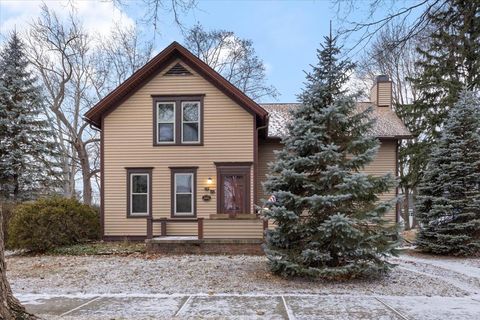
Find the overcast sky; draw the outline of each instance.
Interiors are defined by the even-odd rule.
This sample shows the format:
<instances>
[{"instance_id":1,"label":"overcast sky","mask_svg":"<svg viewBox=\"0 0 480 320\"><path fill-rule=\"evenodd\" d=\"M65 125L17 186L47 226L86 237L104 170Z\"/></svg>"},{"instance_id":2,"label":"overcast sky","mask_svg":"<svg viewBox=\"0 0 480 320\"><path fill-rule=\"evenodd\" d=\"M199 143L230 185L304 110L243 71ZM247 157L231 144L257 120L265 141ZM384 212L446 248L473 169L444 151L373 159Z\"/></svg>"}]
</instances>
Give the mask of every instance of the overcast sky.
<instances>
[{"instance_id":1,"label":"overcast sky","mask_svg":"<svg viewBox=\"0 0 480 320\"><path fill-rule=\"evenodd\" d=\"M264 61L267 67L268 82L278 89L281 95L278 99L279 102L296 102L296 96L301 90L305 76L303 70L310 70L309 64L316 62L315 52L323 38L329 31L329 21L333 20L333 27L336 28L342 23L330 1L320 1L200 1L196 9L182 19L186 27L191 26L199 22L207 29L224 29L235 32L239 37L252 39L257 53ZM123 24L138 24L143 30L146 37L153 37L154 31L152 26L141 23L144 12L140 2L133 0L124 0L126 7L117 8L110 1L70 0L46 0L45 3L61 17L68 14L68 2L73 3L86 29L93 33L108 34L115 22ZM13 27L20 31L24 30L39 13L42 1L31 0L27 1L9 0L0 0L0 33L4 38ZM175 40L181 43L183 38L179 29L172 22L171 15L165 12L158 29L159 34L155 36L155 54ZM361 16L362 12L355 12L353 18Z\"/></svg>"}]
</instances>

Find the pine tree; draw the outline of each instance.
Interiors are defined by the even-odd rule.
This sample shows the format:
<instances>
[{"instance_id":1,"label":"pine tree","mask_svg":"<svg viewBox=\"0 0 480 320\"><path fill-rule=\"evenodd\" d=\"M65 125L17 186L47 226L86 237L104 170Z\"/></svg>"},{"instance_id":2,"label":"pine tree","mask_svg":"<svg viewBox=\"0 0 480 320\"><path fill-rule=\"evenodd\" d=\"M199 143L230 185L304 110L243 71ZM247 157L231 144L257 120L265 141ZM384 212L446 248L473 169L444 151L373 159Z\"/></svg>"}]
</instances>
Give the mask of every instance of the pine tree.
<instances>
[{"instance_id":1,"label":"pine tree","mask_svg":"<svg viewBox=\"0 0 480 320\"><path fill-rule=\"evenodd\" d=\"M416 90L420 95L419 99L412 104L405 106L400 110L401 119L407 119L406 124L413 135L418 138L418 142L402 147L400 151L400 158L407 159L410 167L406 183L415 188L422 178L433 147L438 139L449 110L457 100L461 91L465 88L469 90L480 90L480 1L450 0L446 6L439 10L435 10L428 17L430 34L425 41L426 45L418 48L421 58L416 64L420 75L417 79L411 79Z\"/></svg>"},{"instance_id":2,"label":"pine tree","mask_svg":"<svg viewBox=\"0 0 480 320\"><path fill-rule=\"evenodd\" d=\"M55 184L57 178L55 161L56 151L51 139L52 133L47 121L42 116L42 94L40 88L35 85L36 79L28 69L28 62L24 55L23 44L15 31L0 54L0 198L9 201L17 201L35 198L39 193L43 193Z\"/></svg>"},{"instance_id":3,"label":"pine tree","mask_svg":"<svg viewBox=\"0 0 480 320\"><path fill-rule=\"evenodd\" d=\"M472 92L464 92L449 113L448 118L440 139L434 148L424 176L419 186L419 200L417 206L417 214L421 227L417 240L418 247L423 251L440 254L471 255L480 252L480 99Z\"/></svg>"},{"instance_id":4,"label":"pine tree","mask_svg":"<svg viewBox=\"0 0 480 320\"><path fill-rule=\"evenodd\" d=\"M264 186L267 192L274 195L275 201L268 204L268 209L263 210L264 217L274 221L277 227L267 232L265 249L272 272L285 276L303 276L329 278L346 278L377 275L388 271L391 266L384 258L395 252L397 228L387 224L384 214L392 208L393 202L380 202L378 195L394 187L395 181L391 174L378 177L366 174L361 171L374 158L379 147L379 141L369 134L373 124L371 109L360 111L356 108L355 95L350 95L343 89L353 65L348 61L339 59L340 50L336 45L336 39L330 35L317 53L318 64L308 76L306 86L300 97L303 106L292 113L293 120L288 126L288 133L283 140L284 148L278 152Z\"/></svg>"}]
</instances>

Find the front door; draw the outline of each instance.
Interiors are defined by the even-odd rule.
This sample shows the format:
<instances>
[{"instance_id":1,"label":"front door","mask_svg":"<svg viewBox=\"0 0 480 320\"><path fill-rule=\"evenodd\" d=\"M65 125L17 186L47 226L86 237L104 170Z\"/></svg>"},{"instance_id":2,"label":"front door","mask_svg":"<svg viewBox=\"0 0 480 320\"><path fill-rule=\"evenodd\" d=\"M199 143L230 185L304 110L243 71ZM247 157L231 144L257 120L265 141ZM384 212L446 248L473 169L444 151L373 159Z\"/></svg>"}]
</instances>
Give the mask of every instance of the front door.
<instances>
[{"instance_id":1,"label":"front door","mask_svg":"<svg viewBox=\"0 0 480 320\"><path fill-rule=\"evenodd\" d=\"M250 167L235 167L219 167L217 180L219 184L218 187L218 212L232 215L249 213L250 199Z\"/></svg>"}]
</instances>

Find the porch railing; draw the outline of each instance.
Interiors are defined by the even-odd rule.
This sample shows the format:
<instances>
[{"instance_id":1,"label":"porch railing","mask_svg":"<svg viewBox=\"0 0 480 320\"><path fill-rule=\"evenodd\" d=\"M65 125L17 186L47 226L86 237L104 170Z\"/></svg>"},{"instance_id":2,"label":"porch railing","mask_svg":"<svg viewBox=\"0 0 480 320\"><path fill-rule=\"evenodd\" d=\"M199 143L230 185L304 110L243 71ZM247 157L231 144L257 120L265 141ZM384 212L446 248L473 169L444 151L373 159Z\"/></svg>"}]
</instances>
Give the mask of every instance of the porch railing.
<instances>
[{"instance_id":1,"label":"porch railing","mask_svg":"<svg viewBox=\"0 0 480 320\"><path fill-rule=\"evenodd\" d=\"M155 219L150 216L147 220L147 239L153 239L153 227L154 223L160 223L160 236L167 236L167 224L174 223L180 223L197 222L198 230L198 239L203 239L203 224L204 218L198 217L200 218L181 218L175 219L163 218L159 218Z\"/></svg>"}]
</instances>

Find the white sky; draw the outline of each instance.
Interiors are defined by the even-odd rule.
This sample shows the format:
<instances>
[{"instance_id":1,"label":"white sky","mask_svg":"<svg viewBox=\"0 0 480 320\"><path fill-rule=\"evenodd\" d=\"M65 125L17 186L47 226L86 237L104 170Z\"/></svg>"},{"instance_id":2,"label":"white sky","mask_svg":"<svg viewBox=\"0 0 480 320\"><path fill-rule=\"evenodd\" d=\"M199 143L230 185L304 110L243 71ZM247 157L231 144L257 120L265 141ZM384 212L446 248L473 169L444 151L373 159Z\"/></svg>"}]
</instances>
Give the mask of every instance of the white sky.
<instances>
[{"instance_id":1,"label":"white sky","mask_svg":"<svg viewBox=\"0 0 480 320\"><path fill-rule=\"evenodd\" d=\"M49 0L45 2L51 10L57 14L61 20L68 17L69 13L72 8L77 11L80 21L82 21L84 27L90 34L97 33L95 34L105 35L109 33L116 23L121 23L121 25L133 25L134 21L109 1L69 0ZM5 37L10 30L15 29L20 32L24 31L33 20L39 16L41 9L42 1L8 0L0 0L0 33Z\"/></svg>"}]
</instances>

